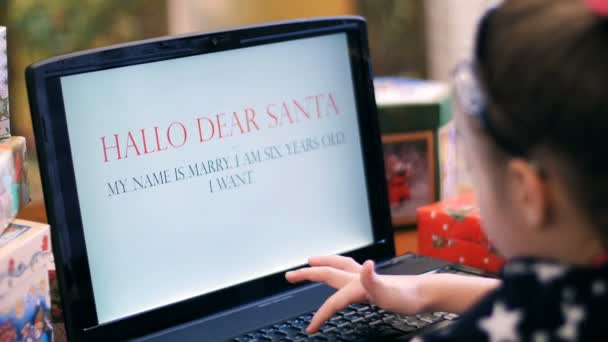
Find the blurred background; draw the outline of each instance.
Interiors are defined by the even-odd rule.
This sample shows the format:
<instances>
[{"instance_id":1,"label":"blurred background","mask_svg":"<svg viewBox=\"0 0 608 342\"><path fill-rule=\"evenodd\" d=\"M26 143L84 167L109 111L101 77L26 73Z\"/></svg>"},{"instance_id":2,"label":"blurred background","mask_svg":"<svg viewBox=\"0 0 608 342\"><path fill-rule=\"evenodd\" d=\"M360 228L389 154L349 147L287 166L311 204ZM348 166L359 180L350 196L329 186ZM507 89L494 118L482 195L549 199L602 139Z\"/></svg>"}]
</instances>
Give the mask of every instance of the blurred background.
<instances>
[{"instance_id":1,"label":"blurred background","mask_svg":"<svg viewBox=\"0 0 608 342\"><path fill-rule=\"evenodd\" d=\"M278 0L57 0L50 1L31 0L0 0L0 26L7 26L11 117L12 134L26 136L28 149L29 179L33 202L21 212L20 217L32 220L46 222L39 172L24 79L24 69L30 64L49 57L86 49L154 37L200 31L208 31L264 22L308 17L352 14L365 17L368 21L369 37L375 76L403 76L447 80L454 64L468 54L476 20L493 0L296 0L292 1Z\"/></svg>"}]
</instances>

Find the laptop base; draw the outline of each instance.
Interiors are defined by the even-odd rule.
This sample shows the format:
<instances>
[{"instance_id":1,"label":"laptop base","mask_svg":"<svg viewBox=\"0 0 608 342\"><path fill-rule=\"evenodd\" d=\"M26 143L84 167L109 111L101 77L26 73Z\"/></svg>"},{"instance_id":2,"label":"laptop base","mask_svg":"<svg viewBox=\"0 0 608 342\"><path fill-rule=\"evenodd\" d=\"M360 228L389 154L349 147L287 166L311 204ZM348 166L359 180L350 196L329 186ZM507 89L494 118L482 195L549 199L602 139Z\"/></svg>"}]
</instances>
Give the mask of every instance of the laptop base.
<instances>
[{"instance_id":1,"label":"laptop base","mask_svg":"<svg viewBox=\"0 0 608 342\"><path fill-rule=\"evenodd\" d=\"M356 305L348 308L332 319L339 319L351 311L359 311L366 314L362 316L356 313L358 317L364 317L366 323L372 324L380 319L383 326L390 326L392 331L379 329L372 330L367 336L348 335L346 339L338 338L337 334L321 334L304 337L302 330L298 331L292 330L292 334L281 333L281 328L289 329L294 327L305 328L301 321L305 321L335 290L323 284L313 284L308 286L291 291L225 312L138 340L149 342L159 342L180 340L229 341L338 341L345 340L362 341L385 340L389 338L395 340L407 340L413 336L445 327L458 316L446 313L432 313L406 317L384 312L378 312L379 308L367 305ZM409 253L380 264L377 268L378 274L405 275L413 275L431 272L454 273L476 276L490 276L482 271L436 259ZM341 328L348 327L347 322L343 320ZM349 331L341 329L340 333ZM324 328L332 328L331 324Z\"/></svg>"}]
</instances>

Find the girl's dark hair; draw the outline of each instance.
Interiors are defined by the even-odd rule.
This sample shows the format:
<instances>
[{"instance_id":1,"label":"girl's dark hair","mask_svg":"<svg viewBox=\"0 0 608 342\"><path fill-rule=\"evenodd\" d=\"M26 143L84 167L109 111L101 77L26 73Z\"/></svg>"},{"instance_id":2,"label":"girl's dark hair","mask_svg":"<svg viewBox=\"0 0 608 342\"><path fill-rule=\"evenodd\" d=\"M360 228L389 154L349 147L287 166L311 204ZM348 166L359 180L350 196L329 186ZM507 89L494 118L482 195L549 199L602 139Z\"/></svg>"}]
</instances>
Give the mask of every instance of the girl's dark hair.
<instances>
[{"instance_id":1,"label":"girl's dark hair","mask_svg":"<svg viewBox=\"0 0 608 342\"><path fill-rule=\"evenodd\" d=\"M478 37L477 64L480 79L490 103L490 118L502 134L524 149L528 154L541 145L558 152L565 157L575 174L568 182L577 203L587 211L592 222L601 229L604 240L608 242L608 134L608 18L598 16L586 8L582 0L507 0L491 14L483 34Z\"/></svg>"}]
</instances>

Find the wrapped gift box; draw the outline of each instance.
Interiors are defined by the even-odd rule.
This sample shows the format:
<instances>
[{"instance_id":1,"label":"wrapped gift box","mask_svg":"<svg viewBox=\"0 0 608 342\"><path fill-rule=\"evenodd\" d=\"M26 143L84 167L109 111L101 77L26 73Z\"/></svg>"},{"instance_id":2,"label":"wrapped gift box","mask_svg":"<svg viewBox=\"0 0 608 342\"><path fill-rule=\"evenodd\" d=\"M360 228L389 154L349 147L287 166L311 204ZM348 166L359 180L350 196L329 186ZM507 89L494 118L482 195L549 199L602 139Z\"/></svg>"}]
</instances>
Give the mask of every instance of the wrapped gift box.
<instances>
[{"instance_id":1,"label":"wrapped gift box","mask_svg":"<svg viewBox=\"0 0 608 342\"><path fill-rule=\"evenodd\" d=\"M20 209L24 207L30 200L27 176L27 165L25 156L26 152L26 138L13 136L12 137L0 140L0 231L8 226Z\"/></svg>"},{"instance_id":2,"label":"wrapped gift box","mask_svg":"<svg viewBox=\"0 0 608 342\"><path fill-rule=\"evenodd\" d=\"M52 327L50 309L50 299L48 269L52 263L49 226L42 224L20 220L16 221L4 229L0 237L0 341L52 341Z\"/></svg>"},{"instance_id":3,"label":"wrapped gift box","mask_svg":"<svg viewBox=\"0 0 608 342\"><path fill-rule=\"evenodd\" d=\"M53 258L49 268L49 278L50 290L51 310L51 314L53 323L59 323L63 322L63 313L60 295L60 291L58 283L55 265Z\"/></svg>"},{"instance_id":4,"label":"wrapped gift box","mask_svg":"<svg viewBox=\"0 0 608 342\"><path fill-rule=\"evenodd\" d=\"M443 166L439 157L444 141L439 139L439 130L450 122L452 115L450 89L448 83L393 77L383 77L374 79L374 84L380 127L383 136L385 165L389 190L389 198L394 226L416 226L416 207L438 201L441 191L440 170Z\"/></svg>"},{"instance_id":5,"label":"wrapped gift box","mask_svg":"<svg viewBox=\"0 0 608 342\"><path fill-rule=\"evenodd\" d=\"M7 55L6 32L6 28L0 26L0 138L2 138L10 136L10 120L9 111L8 88L8 70Z\"/></svg>"},{"instance_id":6,"label":"wrapped gift box","mask_svg":"<svg viewBox=\"0 0 608 342\"><path fill-rule=\"evenodd\" d=\"M473 194L469 192L456 197L423 207L418 209L418 252L421 254L486 270L492 272L498 272L504 263L504 259L498 255L485 236L481 227L479 214Z\"/></svg>"}]
</instances>

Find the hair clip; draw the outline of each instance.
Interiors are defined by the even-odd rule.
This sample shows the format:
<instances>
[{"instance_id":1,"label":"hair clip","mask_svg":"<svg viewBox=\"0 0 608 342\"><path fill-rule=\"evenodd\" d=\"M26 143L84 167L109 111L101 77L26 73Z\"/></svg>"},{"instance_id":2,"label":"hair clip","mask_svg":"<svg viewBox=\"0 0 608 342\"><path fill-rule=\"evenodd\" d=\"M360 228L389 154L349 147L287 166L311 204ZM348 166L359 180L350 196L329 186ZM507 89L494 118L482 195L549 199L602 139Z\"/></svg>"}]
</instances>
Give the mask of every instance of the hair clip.
<instances>
[{"instance_id":1,"label":"hair clip","mask_svg":"<svg viewBox=\"0 0 608 342\"><path fill-rule=\"evenodd\" d=\"M607 17L608 19L608 0L584 0L584 3L587 8L596 15L603 17Z\"/></svg>"}]
</instances>

